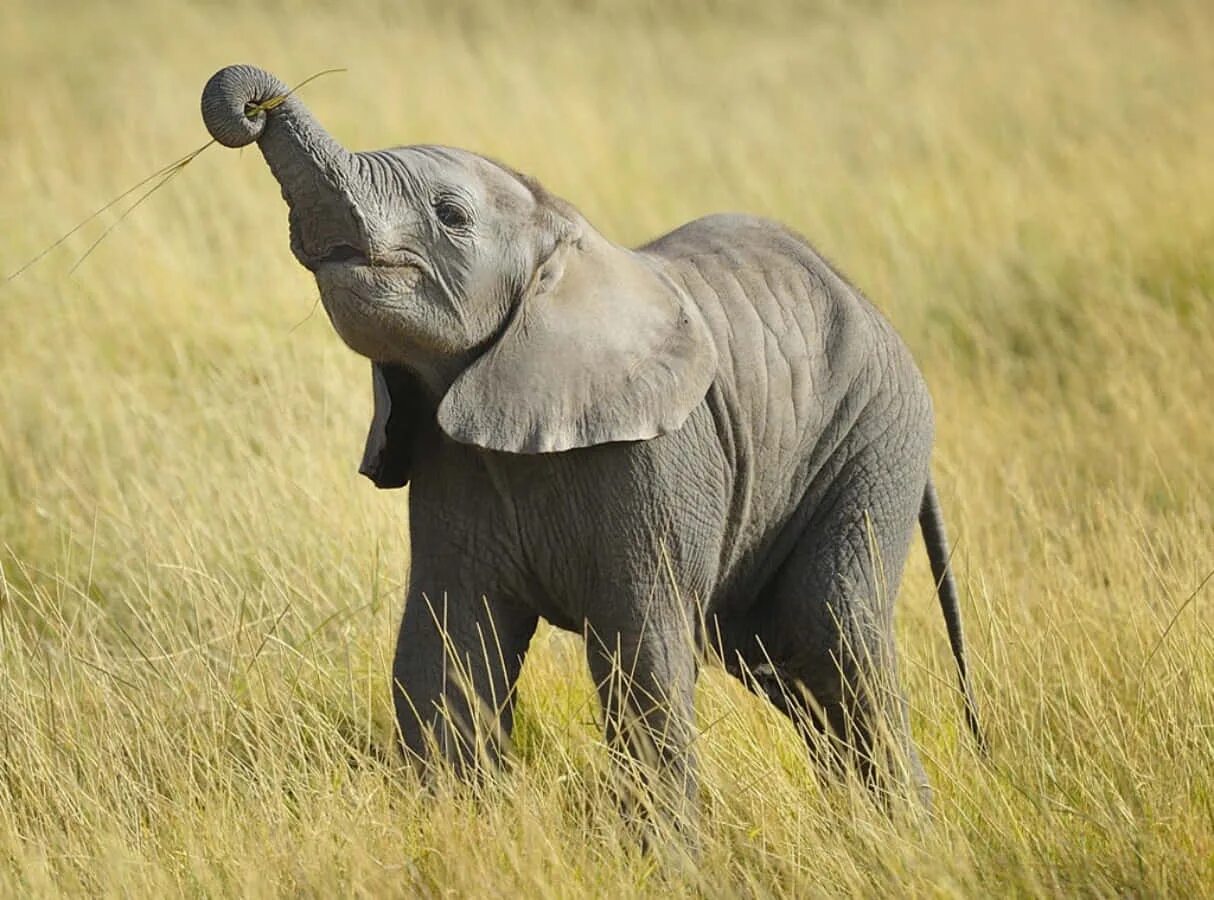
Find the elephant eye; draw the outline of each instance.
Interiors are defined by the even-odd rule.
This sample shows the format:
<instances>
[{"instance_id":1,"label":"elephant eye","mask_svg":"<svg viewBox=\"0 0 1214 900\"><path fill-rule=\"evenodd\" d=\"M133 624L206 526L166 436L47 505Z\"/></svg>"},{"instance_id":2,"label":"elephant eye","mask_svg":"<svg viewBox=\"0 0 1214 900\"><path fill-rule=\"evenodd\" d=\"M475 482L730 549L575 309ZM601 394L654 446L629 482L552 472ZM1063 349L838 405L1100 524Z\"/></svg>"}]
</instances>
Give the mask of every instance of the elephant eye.
<instances>
[{"instance_id":1,"label":"elephant eye","mask_svg":"<svg viewBox=\"0 0 1214 900\"><path fill-rule=\"evenodd\" d=\"M471 224L471 218L469 214L460 204L449 198L439 198L434 205L435 213L439 221L446 227L453 230L464 230Z\"/></svg>"}]
</instances>

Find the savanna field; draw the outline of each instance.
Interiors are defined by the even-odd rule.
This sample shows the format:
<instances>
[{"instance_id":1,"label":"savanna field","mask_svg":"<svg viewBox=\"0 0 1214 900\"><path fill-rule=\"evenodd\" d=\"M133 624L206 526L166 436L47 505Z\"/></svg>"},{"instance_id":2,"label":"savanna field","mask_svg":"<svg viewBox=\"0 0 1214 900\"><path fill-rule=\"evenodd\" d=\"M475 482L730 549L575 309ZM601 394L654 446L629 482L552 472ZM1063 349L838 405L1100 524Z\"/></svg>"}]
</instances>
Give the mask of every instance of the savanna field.
<instances>
[{"instance_id":1,"label":"savanna field","mask_svg":"<svg viewBox=\"0 0 1214 900\"><path fill-rule=\"evenodd\" d=\"M898 602L898 646L916 736L935 789L935 820L919 828L888 818L857 790L818 780L792 727L717 668L703 673L698 695L702 830L698 866L673 867L639 851L611 804L595 696L578 639L542 627L524 671L512 771L475 792L444 786L428 797L394 754L388 671L409 560L405 493L377 491L356 473L371 402L367 366L331 332L311 277L289 254L284 203L258 152L210 148L137 208L72 272L68 271L138 192L0 289L0 895L483 896L1209 896L1214 886L1214 6L1202 2L656 3L296 3L8 2L0 16L0 272L12 272L114 195L207 140L197 107L202 84L223 64L253 62L294 83L325 67L349 69L308 84L300 95L335 137L353 149L435 141L481 151L536 176L615 240L636 244L710 211L745 210L791 223L854 280L900 329L931 385L938 421L935 472L953 541L978 697L993 750L984 761L965 732L948 644L918 537Z\"/></svg>"}]
</instances>

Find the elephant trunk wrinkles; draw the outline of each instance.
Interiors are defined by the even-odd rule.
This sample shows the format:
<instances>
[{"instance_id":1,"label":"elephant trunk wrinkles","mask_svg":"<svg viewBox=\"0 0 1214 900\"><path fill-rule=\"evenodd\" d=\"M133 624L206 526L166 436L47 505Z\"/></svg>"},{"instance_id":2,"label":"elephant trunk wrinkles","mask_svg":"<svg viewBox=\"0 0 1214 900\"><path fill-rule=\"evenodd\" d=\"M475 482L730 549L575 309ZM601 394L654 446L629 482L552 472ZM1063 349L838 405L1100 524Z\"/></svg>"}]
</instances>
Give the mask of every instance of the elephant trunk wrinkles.
<instances>
[{"instance_id":1,"label":"elephant trunk wrinkles","mask_svg":"<svg viewBox=\"0 0 1214 900\"><path fill-rule=\"evenodd\" d=\"M354 202L359 170L357 159L326 132L280 79L257 67L236 64L220 70L213 75L204 88L201 100L202 119L214 140L227 147L239 148L256 141L292 212L292 242L295 250L307 257L325 253L334 242L328 228L314 229L312 224L344 220L361 233L361 219ZM270 108L258 109L258 105L270 103Z\"/></svg>"}]
</instances>

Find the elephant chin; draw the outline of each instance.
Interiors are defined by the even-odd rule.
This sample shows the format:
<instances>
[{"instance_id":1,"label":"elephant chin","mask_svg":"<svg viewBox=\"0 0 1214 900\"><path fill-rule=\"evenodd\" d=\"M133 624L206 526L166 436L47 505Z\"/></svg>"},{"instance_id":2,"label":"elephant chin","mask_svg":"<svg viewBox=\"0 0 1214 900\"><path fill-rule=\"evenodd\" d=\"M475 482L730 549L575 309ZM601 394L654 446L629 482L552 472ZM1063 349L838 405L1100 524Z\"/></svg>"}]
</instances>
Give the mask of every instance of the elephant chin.
<instances>
[{"instance_id":1,"label":"elephant chin","mask_svg":"<svg viewBox=\"0 0 1214 900\"><path fill-rule=\"evenodd\" d=\"M376 362L403 363L408 343L402 324L404 317L401 305L392 298L369 295L346 283L328 283L319 271L317 277L322 303L334 329L345 343L355 352Z\"/></svg>"}]
</instances>

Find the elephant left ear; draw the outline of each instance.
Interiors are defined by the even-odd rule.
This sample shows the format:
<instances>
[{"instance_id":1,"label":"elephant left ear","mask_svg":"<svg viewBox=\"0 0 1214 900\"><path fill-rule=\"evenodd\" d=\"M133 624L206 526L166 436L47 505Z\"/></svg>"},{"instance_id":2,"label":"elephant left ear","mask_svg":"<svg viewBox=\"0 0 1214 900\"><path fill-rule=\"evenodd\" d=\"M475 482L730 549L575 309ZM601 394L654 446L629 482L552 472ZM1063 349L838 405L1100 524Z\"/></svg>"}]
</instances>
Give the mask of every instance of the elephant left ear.
<instances>
[{"instance_id":1,"label":"elephant left ear","mask_svg":"<svg viewBox=\"0 0 1214 900\"><path fill-rule=\"evenodd\" d=\"M439 405L438 423L452 439L488 449L516 453L556 452L610 442L650 439L679 428L705 395L717 371L717 353L709 331L696 305L661 269L658 260L615 246L593 231L585 237L560 243L538 269L512 320L495 343L457 378Z\"/></svg>"},{"instance_id":2,"label":"elephant left ear","mask_svg":"<svg viewBox=\"0 0 1214 900\"><path fill-rule=\"evenodd\" d=\"M411 374L401 367L373 362L372 371L374 410L359 471L381 489L404 487L410 480L415 441L426 420L432 417L432 410L427 414L419 385Z\"/></svg>"}]
</instances>

